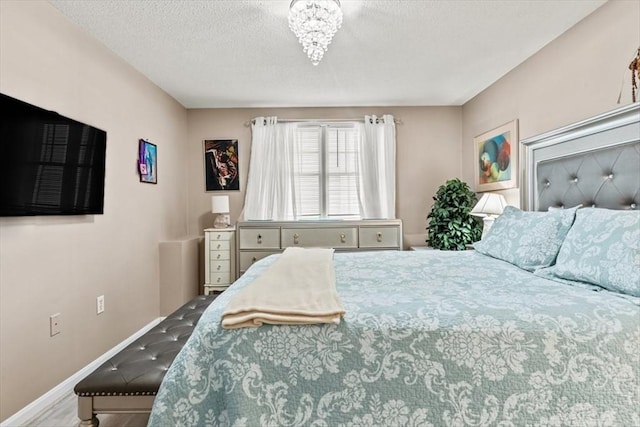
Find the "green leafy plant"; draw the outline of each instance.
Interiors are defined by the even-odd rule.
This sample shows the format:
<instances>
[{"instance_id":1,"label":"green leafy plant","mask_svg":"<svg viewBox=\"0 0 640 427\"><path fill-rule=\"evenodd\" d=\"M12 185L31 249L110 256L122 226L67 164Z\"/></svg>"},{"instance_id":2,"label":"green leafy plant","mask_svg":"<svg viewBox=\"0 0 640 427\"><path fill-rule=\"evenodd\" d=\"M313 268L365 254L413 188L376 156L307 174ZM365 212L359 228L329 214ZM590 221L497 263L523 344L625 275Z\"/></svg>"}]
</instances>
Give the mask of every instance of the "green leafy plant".
<instances>
[{"instance_id":1,"label":"green leafy plant","mask_svg":"<svg viewBox=\"0 0 640 427\"><path fill-rule=\"evenodd\" d=\"M477 201L476 197L467 184L456 177L441 185L433 198L435 202L427 217L428 223L427 229L428 233L427 244L435 249L448 250L465 250L467 245L480 240L482 233L482 224L480 218L469 215L469 213L475 205Z\"/></svg>"}]
</instances>

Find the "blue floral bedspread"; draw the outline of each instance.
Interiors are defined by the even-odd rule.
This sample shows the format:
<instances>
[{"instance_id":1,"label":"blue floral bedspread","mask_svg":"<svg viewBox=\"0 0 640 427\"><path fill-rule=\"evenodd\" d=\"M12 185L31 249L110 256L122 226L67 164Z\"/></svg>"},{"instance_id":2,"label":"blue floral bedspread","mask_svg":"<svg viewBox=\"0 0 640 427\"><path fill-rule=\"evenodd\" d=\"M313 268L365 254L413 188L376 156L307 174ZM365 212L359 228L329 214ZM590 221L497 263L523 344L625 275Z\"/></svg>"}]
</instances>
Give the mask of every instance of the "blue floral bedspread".
<instances>
[{"instance_id":1,"label":"blue floral bedspread","mask_svg":"<svg viewBox=\"0 0 640 427\"><path fill-rule=\"evenodd\" d=\"M334 257L338 291L347 313L339 325L275 326L233 330L220 328L222 310L236 292L264 270L278 255L261 260L210 305L164 378L149 420L149 426L368 426L640 426L640 306L613 293L551 281L474 251L452 252L428 251L336 253Z\"/></svg>"}]
</instances>

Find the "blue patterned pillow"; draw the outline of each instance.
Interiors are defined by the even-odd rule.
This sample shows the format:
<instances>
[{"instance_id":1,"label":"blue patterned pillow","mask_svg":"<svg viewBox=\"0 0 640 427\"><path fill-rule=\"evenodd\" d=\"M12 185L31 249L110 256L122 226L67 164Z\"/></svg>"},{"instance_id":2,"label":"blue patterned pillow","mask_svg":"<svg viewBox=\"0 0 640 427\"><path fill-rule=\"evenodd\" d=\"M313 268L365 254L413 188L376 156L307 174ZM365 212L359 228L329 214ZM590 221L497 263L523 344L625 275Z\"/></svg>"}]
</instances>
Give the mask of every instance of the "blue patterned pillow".
<instances>
[{"instance_id":1,"label":"blue patterned pillow","mask_svg":"<svg viewBox=\"0 0 640 427\"><path fill-rule=\"evenodd\" d=\"M575 218L577 207L546 212L536 212L524 211L508 205L502 215L496 219L492 227L482 240L474 244L474 248L481 253L508 262L528 271L533 271L538 268L547 267L553 264L564 240Z\"/></svg>"},{"instance_id":2,"label":"blue patterned pillow","mask_svg":"<svg viewBox=\"0 0 640 427\"><path fill-rule=\"evenodd\" d=\"M546 270L546 273L562 279L580 281L593 284L609 290L638 297L640 296L640 211L620 211L597 208L585 208L577 211L575 223L568 234L559 252L556 265Z\"/></svg>"}]
</instances>

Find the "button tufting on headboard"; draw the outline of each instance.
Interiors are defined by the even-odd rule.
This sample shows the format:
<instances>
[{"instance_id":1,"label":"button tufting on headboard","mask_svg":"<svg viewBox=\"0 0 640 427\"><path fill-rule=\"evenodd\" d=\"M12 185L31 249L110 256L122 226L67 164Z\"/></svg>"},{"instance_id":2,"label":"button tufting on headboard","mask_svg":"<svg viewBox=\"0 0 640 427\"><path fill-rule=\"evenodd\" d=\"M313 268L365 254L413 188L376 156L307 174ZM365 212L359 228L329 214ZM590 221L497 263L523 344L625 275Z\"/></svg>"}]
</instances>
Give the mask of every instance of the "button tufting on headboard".
<instances>
[{"instance_id":1,"label":"button tufting on headboard","mask_svg":"<svg viewBox=\"0 0 640 427\"><path fill-rule=\"evenodd\" d=\"M569 207L578 205L614 209L637 209L640 204L640 101L604 113L521 141L521 153L523 158L521 175L523 179L522 207L527 210L545 211L551 206L563 205Z\"/></svg>"},{"instance_id":2,"label":"button tufting on headboard","mask_svg":"<svg viewBox=\"0 0 640 427\"><path fill-rule=\"evenodd\" d=\"M547 210L549 206L575 206L580 204L584 206L595 206L612 209L635 209L640 201L638 174L640 162L640 156L639 143L634 143L601 149L575 155L558 158L539 163L537 171L539 185L538 202L538 210Z\"/></svg>"}]
</instances>

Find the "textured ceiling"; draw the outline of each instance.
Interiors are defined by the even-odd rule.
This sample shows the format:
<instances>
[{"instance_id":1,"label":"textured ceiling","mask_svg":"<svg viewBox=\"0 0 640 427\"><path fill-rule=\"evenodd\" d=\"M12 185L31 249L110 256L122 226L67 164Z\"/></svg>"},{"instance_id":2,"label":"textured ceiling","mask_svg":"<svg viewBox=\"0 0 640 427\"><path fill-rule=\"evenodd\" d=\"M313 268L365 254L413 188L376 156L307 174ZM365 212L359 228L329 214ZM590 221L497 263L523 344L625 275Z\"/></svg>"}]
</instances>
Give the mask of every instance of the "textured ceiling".
<instances>
[{"instance_id":1,"label":"textured ceiling","mask_svg":"<svg viewBox=\"0 0 640 427\"><path fill-rule=\"evenodd\" d=\"M252 107L363 106L462 105L607 1L601 0L508 0L496 1L474 0L342 0L343 23L319 66L313 66L288 27L287 16L290 0L49 0L56 8L168 93L187 108Z\"/></svg>"}]
</instances>

